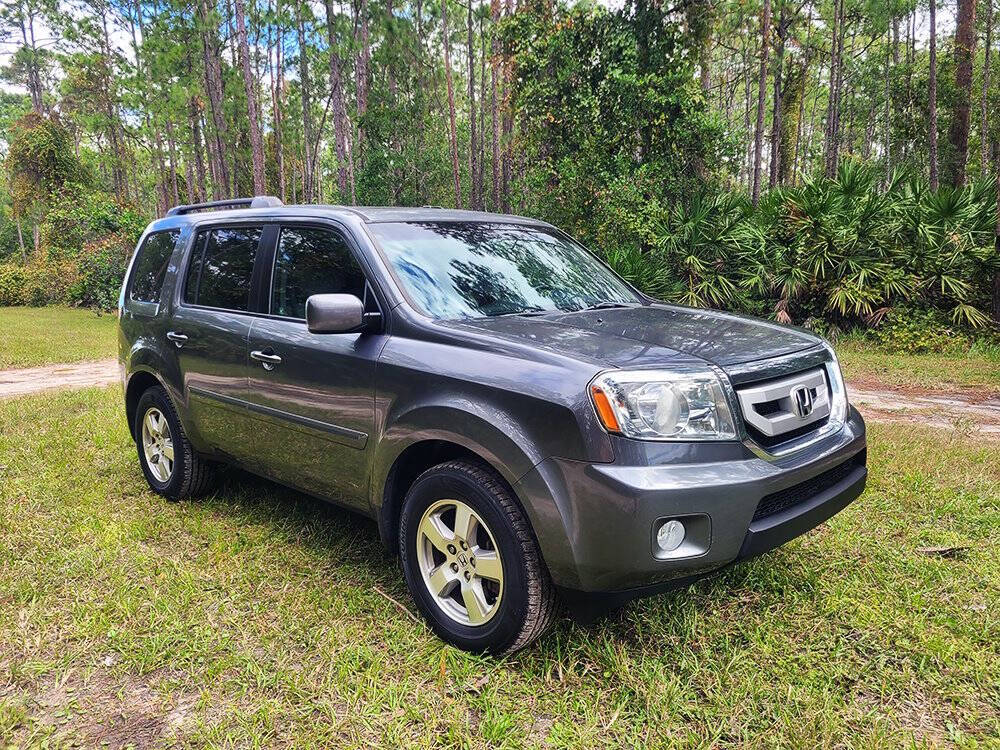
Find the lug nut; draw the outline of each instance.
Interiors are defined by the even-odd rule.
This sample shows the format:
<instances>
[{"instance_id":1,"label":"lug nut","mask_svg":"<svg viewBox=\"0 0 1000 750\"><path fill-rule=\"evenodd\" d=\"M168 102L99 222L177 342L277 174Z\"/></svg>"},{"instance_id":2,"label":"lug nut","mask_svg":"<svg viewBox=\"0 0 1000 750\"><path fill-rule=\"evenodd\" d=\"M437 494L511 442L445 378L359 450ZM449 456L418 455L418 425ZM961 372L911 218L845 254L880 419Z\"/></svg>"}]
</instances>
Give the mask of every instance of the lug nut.
<instances>
[{"instance_id":1,"label":"lug nut","mask_svg":"<svg viewBox=\"0 0 1000 750\"><path fill-rule=\"evenodd\" d=\"M450 544L447 547L448 551L451 555L456 553L456 549L454 545Z\"/></svg>"},{"instance_id":2,"label":"lug nut","mask_svg":"<svg viewBox=\"0 0 1000 750\"><path fill-rule=\"evenodd\" d=\"M464 575L466 581L470 581L471 579L471 573L468 571L466 571Z\"/></svg>"},{"instance_id":3,"label":"lug nut","mask_svg":"<svg viewBox=\"0 0 1000 750\"><path fill-rule=\"evenodd\" d=\"M451 563L450 567L453 572L458 572L458 564L453 562L454 563Z\"/></svg>"},{"instance_id":4,"label":"lug nut","mask_svg":"<svg viewBox=\"0 0 1000 750\"><path fill-rule=\"evenodd\" d=\"M460 545L463 550L467 550L468 548L466 543L463 539L461 542L460 540Z\"/></svg>"}]
</instances>

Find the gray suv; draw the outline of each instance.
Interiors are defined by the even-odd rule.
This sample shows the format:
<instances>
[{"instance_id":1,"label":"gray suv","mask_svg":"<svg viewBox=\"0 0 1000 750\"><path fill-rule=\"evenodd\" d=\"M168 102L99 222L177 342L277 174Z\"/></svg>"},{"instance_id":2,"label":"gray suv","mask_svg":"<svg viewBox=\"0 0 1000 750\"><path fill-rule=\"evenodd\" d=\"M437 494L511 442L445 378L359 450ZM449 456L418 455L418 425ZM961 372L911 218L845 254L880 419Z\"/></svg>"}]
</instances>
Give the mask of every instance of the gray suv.
<instances>
[{"instance_id":1,"label":"gray suv","mask_svg":"<svg viewBox=\"0 0 1000 750\"><path fill-rule=\"evenodd\" d=\"M839 366L830 346L809 332L733 315L663 304L638 292L572 239L547 223L521 217L439 209L285 206L271 197L176 207L148 227L138 246L121 292L119 346L127 418L143 473L154 491L174 501L204 491L215 464L231 464L372 517L388 550L397 550L414 603L440 637L466 650L507 653L534 641L554 618L559 600L577 618L590 618L634 597L674 588L782 544L829 518L861 494L866 480L866 426L848 402Z\"/></svg>"}]
</instances>

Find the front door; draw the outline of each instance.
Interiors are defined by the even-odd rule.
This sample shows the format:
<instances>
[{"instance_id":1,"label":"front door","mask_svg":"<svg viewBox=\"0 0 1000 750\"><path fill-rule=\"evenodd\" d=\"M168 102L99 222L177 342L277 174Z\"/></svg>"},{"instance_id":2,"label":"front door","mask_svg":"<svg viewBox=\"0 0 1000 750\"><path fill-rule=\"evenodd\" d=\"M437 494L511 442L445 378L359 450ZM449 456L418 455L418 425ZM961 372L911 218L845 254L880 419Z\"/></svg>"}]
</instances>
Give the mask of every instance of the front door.
<instances>
[{"instance_id":1,"label":"front door","mask_svg":"<svg viewBox=\"0 0 1000 750\"><path fill-rule=\"evenodd\" d=\"M247 407L248 389L247 348L252 319L249 314L253 271L263 229L259 226L212 227L198 233L187 266L180 304L175 307L166 334L175 347L194 433L189 436L199 450L220 454L253 468L254 447L251 438L251 424Z\"/></svg>"},{"instance_id":2,"label":"front door","mask_svg":"<svg viewBox=\"0 0 1000 750\"><path fill-rule=\"evenodd\" d=\"M378 309L362 268L343 234L331 228L312 226L282 226L278 236L273 259L267 315L255 318L249 337L250 397L256 444L265 472L279 481L360 509L367 509L368 453L374 427L374 384L376 360L387 338L381 333L310 334L305 323L305 300L314 293L351 293L366 301L367 310Z\"/></svg>"}]
</instances>

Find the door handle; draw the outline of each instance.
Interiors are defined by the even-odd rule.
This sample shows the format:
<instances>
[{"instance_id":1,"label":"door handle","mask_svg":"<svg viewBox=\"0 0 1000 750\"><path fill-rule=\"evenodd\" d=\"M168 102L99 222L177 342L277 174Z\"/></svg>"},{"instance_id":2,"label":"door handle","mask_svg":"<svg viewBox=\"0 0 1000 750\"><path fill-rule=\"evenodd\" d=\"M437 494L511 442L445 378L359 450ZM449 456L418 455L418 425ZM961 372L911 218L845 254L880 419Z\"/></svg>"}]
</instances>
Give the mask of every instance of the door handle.
<instances>
[{"instance_id":1,"label":"door handle","mask_svg":"<svg viewBox=\"0 0 1000 750\"><path fill-rule=\"evenodd\" d=\"M181 348L183 344L187 342L188 336L178 332L172 331L168 331L166 336L170 341L174 342L177 348Z\"/></svg>"},{"instance_id":2,"label":"door handle","mask_svg":"<svg viewBox=\"0 0 1000 750\"><path fill-rule=\"evenodd\" d=\"M251 358L262 363L265 370L272 370L274 366L281 363L282 359L279 355L259 350L255 350L250 353Z\"/></svg>"}]
</instances>

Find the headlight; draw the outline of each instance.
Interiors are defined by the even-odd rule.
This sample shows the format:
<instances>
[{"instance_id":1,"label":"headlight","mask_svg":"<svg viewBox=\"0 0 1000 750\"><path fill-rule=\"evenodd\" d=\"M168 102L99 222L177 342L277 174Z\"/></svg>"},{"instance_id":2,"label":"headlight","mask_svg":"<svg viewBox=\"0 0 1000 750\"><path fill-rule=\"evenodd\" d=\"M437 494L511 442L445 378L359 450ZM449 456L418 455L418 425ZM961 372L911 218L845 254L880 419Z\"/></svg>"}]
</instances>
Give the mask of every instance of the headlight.
<instances>
[{"instance_id":1,"label":"headlight","mask_svg":"<svg viewBox=\"0 0 1000 750\"><path fill-rule=\"evenodd\" d=\"M848 402L845 384L839 362L832 346L828 343L823 343L830 356L830 361L828 365L828 371L831 387L831 408L830 421L842 424L846 421Z\"/></svg>"},{"instance_id":2,"label":"headlight","mask_svg":"<svg viewBox=\"0 0 1000 750\"><path fill-rule=\"evenodd\" d=\"M714 371L707 369L686 370L655 370L609 371L598 375L590 385L591 397L601 422L608 431L634 438L657 440L729 440L737 438L734 422L722 384Z\"/></svg>"}]
</instances>

